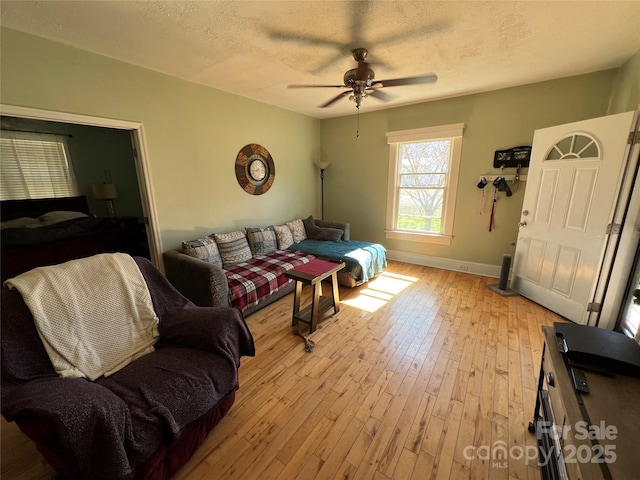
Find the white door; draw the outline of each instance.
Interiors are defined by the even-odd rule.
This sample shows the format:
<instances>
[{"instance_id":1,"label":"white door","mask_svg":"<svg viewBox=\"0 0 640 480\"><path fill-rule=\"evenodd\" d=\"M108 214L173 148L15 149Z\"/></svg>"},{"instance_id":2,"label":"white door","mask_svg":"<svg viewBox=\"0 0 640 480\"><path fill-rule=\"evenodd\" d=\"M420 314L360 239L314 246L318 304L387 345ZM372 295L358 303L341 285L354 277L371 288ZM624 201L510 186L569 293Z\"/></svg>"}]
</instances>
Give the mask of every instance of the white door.
<instances>
[{"instance_id":1,"label":"white door","mask_svg":"<svg viewBox=\"0 0 640 480\"><path fill-rule=\"evenodd\" d=\"M633 120L633 112L620 114L542 129L535 132L515 256L511 287L526 297L577 323L586 324L588 316L588 305L592 300L604 256L607 227L613 217L626 159L627 143Z\"/></svg>"}]
</instances>

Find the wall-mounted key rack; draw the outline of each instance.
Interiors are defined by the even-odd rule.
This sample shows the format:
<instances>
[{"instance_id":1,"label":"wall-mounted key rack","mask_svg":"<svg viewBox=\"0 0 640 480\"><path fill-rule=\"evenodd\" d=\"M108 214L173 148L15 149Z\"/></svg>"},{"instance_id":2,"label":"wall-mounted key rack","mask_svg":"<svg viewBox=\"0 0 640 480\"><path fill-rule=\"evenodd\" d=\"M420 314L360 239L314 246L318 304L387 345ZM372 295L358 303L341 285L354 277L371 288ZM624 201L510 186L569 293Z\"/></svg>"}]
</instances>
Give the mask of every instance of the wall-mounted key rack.
<instances>
[{"instance_id":1,"label":"wall-mounted key rack","mask_svg":"<svg viewBox=\"0 0 640 480\"><path fill-rule=\"evenodd\" d=\"M516 175L502 175L497 174L493 175L486 175L479 177L479 181L481 181L483 177L486 180L488 184L492 184L495 179L499 177L504 177L507 182L511 182L511 183L515 182L516 178ZM519 182L523 182L527 180L527 175L525 174L523 175L519 175Z\"/></svg>"}]
</instances>

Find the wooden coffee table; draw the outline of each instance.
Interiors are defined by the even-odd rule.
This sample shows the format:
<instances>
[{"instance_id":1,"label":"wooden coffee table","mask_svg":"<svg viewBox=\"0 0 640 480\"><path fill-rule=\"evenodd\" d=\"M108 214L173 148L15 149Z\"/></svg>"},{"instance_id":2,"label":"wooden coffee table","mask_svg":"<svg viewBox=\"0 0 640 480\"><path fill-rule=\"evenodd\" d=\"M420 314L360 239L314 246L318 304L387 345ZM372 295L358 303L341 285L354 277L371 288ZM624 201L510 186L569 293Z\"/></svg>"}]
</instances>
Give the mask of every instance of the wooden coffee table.
<instances>
[{"instance_id":1,"label":"wooden coffee table","mask_svg":"<svg viewBox=\"0 0 640 480\"><path fill-rule=\"evenodd\" d=\"M337 272L345 267L345 263L337 263L316 259L305 264L288 271L285 275L296 282L294 295L294 299L292 319L292 326L297 328L300 321L309 325L309 333L313 333L316 329L319 317L323 313L333 307L335 315L340 309L340 304L337 277ZM312 303L300 311L300 302L303 285L313 285L313 291ZM322 296L322 281L330 277L333 292L331 297Z\"/></svg>"}]
</instances>

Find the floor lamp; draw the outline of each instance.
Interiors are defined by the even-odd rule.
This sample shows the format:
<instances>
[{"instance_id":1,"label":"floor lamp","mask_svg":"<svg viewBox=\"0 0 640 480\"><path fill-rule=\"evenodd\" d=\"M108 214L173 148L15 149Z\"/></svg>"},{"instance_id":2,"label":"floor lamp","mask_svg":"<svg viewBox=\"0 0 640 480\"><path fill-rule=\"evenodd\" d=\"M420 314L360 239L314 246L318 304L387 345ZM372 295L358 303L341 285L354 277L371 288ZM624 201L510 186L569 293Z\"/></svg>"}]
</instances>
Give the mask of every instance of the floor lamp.
<instances>
[{"instance_id":1,"label":"floor lamp","mask_svg":"<svg viewBox=\"0 0 640 480\"><path fill-rule=\"evenodd\" d=\"M321 162L316 162L315 165L320 169L321 187L321 219L324 220L324 179L325 175L324 173L325 169L329 167L329 162L323 162L319 161Z\"/></svg>"}]
</instances>

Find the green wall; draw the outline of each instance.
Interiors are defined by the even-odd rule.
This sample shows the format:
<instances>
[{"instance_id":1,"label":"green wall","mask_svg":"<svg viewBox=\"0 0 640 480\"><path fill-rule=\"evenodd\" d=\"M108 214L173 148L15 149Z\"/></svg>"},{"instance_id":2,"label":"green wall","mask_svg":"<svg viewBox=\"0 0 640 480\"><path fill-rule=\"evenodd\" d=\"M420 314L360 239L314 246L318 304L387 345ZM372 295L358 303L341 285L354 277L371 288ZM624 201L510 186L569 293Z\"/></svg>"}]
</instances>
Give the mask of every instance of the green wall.
<instances>
[{"instance_id":1,"label":"green wall","mask_svg":"<svg viewBox=\"0 0 640 480\"><path fill-rule=\"evenodd\" d=\"M0 36L2 43L0 101L5 104L143 123L149 157L151 182L155 197L163 250L174 248L183 240L245 226L263 226L314 214L318 208L317 173L312 162L320 150L319 120L192 83L9 29L2 29ZM275 161L276 176L272 188L262 196L252 196L243 191L236 181L234 167L237 152L247 143L258 143L267 148Z\"/></svg>"},{"instance_id":2,"label":"green wall","mask_svg":"<svg viewBox=\"0 0 640 480\"><path fill-rule=\"evenodd\" d=\"M494 231L488 232L490 197L484 217L478 214L481 192L476 186L481 176L500 173L492 167L494 151L532 143L535 129L606 115L610 88L616 72L610 70L601 72L490 92L366 113L360 115L360 138L355 138L356 116L322 120L322 159L332 163L325 173L325 217L351 222L352 238L383 243L390 251L411 255L415 258L435 257L487 265L499 265L504 253L513 253L512 243L516 241L525 184L508 199L502 192L496 205ZM385 227L389 148L386 142L386 132L448 124L465 123L452 244L448 246L385 239ZM516 169L506 169L504 174L514 174ZM493 196L491 189L486 192L488 197Z\"/></svg>"},{"instance_id":3,"label":"green wall","mask_svg":"<svg viewBox=\"0 0 640 480\"><path fill-rule=\"evenodd\" d=\"M613 86L609 104L608 114L612 114L621 113L637 109L640 104L640 50L620 67L617 71Z\"/></svg>"}]
</instances>

